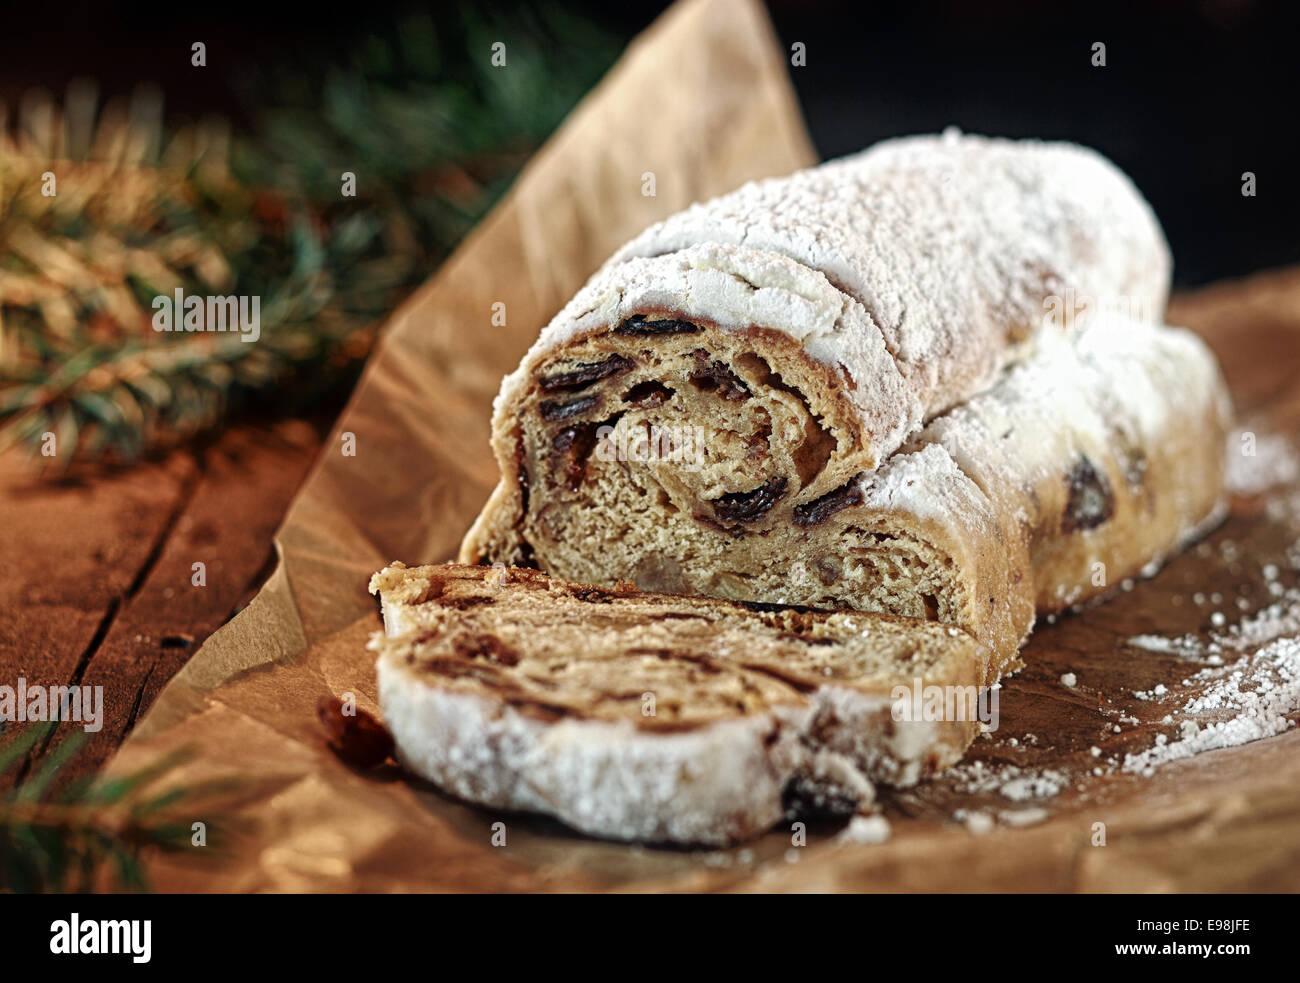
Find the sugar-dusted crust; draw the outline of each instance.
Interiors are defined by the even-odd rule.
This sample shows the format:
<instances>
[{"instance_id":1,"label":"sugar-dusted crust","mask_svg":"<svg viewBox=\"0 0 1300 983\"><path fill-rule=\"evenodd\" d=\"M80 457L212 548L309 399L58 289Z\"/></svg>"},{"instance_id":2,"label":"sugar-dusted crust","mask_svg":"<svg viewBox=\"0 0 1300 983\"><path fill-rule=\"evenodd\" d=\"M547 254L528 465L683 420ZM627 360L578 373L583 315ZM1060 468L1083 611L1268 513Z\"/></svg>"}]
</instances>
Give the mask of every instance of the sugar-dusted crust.
<instances>
[{"instance_id":1,"label":"sugar-dusted crust","mask_svg":"<svg viewBox=\"0 0 1300 983\"><path fill-rule=\"evenodd\" d=\"M892 460L890 468L917 454L941 448L954 465L984 492L1017 556L1024 554L1031 587L1023 597L1040 611L1054 611L1100 593L1181 548L1224 515L1225 434L1232 416L1231 402L1214 356L1196 336L1185 330L1138 324L1118 317L1097 317L1073 339L1043 337L1031 356L1007 369L992 388L933 421Z\"/></svg>"},{"instance_id":2,"label":"sugar-dusted crust","mask_svg":"<svg viewBox=\"0 0 1300 983\"><path fill-rule=\"evenodd\" d=\"M383 607L386 633L376 638L381 707L407 767L464 799L500 808L544 812L584 832L616 839L721 844L757 835L788 814L792 797L824 807L863 808L873 802L875 782L908 785L958 759L979 729L973 707L940 720L894 720L894 686L953 686L971 695L992 683L989 653L958 629L881 615L827 614L567 584L528 570L444 566L409 568L395 563L371 579Z\"/></svg>"},{"instance_id":3,"label":"sugar-dusted crust","mask_svg":"<svg viewBox=\"0 0 1300 983\"><path fill-rule=\"evenodd\" d=\"M823 276L865 309L929 417L984 387L1006 347L1043 329L1043 298L1070 290L1097 303L1123 299L1146 319L1158 319L1167 301L1171 263L1165 239L1150 208L1126 176L1096 152L1069 143L994 139L962 134L953 129L940 136L920 136L884 141L869 149L787 177L754 182L730 194L691 207L645 230L607 262L605 273L634 257L660 256L707 242L786 256ZM859 381L871 373L846 347L828 352L828 360L846 363Z\"/></svg>"}]
</instances>

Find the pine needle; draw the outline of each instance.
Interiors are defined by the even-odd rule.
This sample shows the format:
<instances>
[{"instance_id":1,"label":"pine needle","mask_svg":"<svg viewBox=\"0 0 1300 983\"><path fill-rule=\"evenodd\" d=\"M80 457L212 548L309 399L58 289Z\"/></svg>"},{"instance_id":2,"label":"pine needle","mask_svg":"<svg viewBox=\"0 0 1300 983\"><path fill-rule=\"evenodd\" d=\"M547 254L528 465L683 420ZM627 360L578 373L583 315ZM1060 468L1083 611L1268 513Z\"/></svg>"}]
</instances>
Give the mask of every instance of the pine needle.
<instances>
[{"instance_id":1,"label":"pine needle","mask_svg":"<svg viewBox=\"0 0 1300 983\"><path fill-rule=\"evenodd\" d=\"M256 114L252 133L233 135L221 120L165 129L161 94L150 88L100 107L94 84L78 80L58 103L47 93L27 93L7 129L0 106L0 447L22 442L42 472L55 476L84 461L130 462L219 426L240 409L291 412L348 384L372 346L383 317L426 276L497 199L527 157L614 58L614 40L553 7L492 21L466 7L443 37L427 14L413 16L384 37L367 38L340 64L307 53L246 80L248 103L277 107ZM154 301L179 289L187 296L260 297L260 338L254 343L230 333L153 330ZM507 66L491 66L492 44L507 44ZM343 196L343 173L355 174L355 196Z\"/></svg>"},{"instance_id":2,"label":"pine needle","mask_svg":"<svg viewBox=\"0 0 1300 983\"><path fill-rule=\"evenodd\" d=\"M198 857L218 848L222 824L219 818L204 815L209 846L192 848L193 822L205 796L227 786L227 782L158 790L158 784L192 756L189 751L178 751L123 777L84 776L55 791L58 777L83 744L77 733L58 744L30 778L0 798L0 892L55 892L92 890L103 881L119 890L146 890L148 884L141 858L145 852L175 852L188 849ZM13 769L33 747L49 736L55 724L28 727L0 743L0 774Z\"/></svg>"}]
</instances>

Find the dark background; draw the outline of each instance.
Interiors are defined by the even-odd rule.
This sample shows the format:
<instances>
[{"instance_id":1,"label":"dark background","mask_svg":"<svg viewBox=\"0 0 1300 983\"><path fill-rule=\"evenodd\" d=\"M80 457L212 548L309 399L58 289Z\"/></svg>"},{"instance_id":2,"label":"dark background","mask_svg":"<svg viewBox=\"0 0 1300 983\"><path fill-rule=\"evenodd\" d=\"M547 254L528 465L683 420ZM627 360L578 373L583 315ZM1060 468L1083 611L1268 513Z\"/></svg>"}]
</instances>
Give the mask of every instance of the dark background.
<instances>
[{"instance_id":1,"label":"dark background","mask_svg":"<svg viewBox=\"0 0 1300 983\"><path fill-rule=\"evenodd\" d=\"M850 152L884 137L957 125L972 132L1071 139L1098 148L1131 175L1155 207L1174 249L1177 283L1187 285L1300 261L1297 110L1300 3L1235 0L1030 3L1002 0L967 3L838 3L825 0L773 0L770 9L783 45L804 41L808 65L791 70L815 143L824 158ZM165 92L170 119L216 111L241 121L247 113L228 83L243 70L269 62L290 63L304 50L340 50L366 33L390 31L402 13L422 5L450 25L445 6L373 1L356 5L276 5L237 0L201 11L189 4L133 4L117 10L110 4L74 0L56 5L9 4L0 27L0 98L12 105L20 91L39 84L61 94L71 77L95 77L107 93L128 92L138 81L157 81ZM630 0L616 3L576 0L568 6L628 39L657 16L663 5ZM208 70L191 69L189 44L199 39L208 46ZM1107 67L1091 66L1091 45L1097 40L1107 44ZM1257 198L1241 196L1242 172L1257 174Z\"/></svg>"}]
</instances>

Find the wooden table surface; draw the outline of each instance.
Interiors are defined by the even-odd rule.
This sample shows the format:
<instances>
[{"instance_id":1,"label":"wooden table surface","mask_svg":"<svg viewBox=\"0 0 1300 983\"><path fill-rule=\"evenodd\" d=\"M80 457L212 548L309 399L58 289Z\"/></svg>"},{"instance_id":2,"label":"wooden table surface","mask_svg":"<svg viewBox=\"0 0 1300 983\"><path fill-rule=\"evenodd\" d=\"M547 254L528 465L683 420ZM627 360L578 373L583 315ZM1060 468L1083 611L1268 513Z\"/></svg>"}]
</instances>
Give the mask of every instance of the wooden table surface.
<instances>
[{"instance_id":1,"label":"wooden table surface","mask_svg":"<svg viewBox=\"0 0 1300 983\"><path fill-rule=\"evenodd\" d=\"M239 423L215 437L127 469L53 482L36 477L20 450L0 454L0 681L13 686L20 676L31 685L103 685L104 721L63 771L63 780L95 768L109 758L170 678L208 636L249 602L274 567L272 538L290 500L308 472L333 414L326 412L321 419ZM19 782L75 728L64 725L16 769L0 775L0 791ZM204 563L206 586L194 586L193 564Z\"/></svg>"}]
</instances>

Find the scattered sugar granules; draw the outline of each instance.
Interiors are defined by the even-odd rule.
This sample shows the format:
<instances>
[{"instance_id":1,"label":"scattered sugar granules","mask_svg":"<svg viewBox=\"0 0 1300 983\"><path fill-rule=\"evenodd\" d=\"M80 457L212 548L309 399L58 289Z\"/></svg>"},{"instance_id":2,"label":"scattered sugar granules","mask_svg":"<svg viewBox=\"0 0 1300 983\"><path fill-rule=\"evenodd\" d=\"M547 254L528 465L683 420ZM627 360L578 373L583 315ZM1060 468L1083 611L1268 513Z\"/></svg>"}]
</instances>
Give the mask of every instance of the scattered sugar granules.
<instances>
[{"instance_id":1,"label":"scattered sugar granules","mask_svg":"<svg viewBox=\"0 0 1300 983\"><path fill-rule=\"evenodd\" d=\"M977 795L996 792L1011 801L1026 801L1055 797L1070 783L1070 776L1065 770L1057 769L1036 770L1009 764L989 768L981 760L957 765L947 771L946 777L954 783L954 790L962 794Z\"/></svg>"},{"instance_id":2,"label":"scattered sugar granules","mask_svg":"<svg viewBox=\"0 0 1300 983\"><path fill-rule=\"evenodd\" d=\"M985 835L993 831L995 827L995 822L992 816L986 812L980 811L973 811L959 810L953 815L957 820L963 823L970 833L977 836Z\"/></svg>"},{"instance_id":3,"label":"scattered sugar granules","mask_svg":"<svg viewBox=\"0 0 1300 983\"><path fill-rule=\"evenodd\" d=\"M1077 676L1072 672L1061 674L1060 681L1065 687L1072 688L1077 685Z\"/></svg>"},{"instance_id":4,"label":"scattered sugar granules","mask_svg":"<svg viewBox=\"0 0 1300 983\"><path fill-rule=\"evenodd\" d=\"M1300 634L1300 590L1283 591L1281 599L1240 622L1229 627L1226 635L1216 635L1216 641L1220 644L1239 650L1268 643L1283 637Z\"/></svg>"},{"instance_id":5,"label":"scattered sugar granules","mask_svg":"<svg viewBox=\"0 0 1300 983\"><path fill-rule=\"evenodd\" d=\"M1132 636L1127 641L1130 646L1192 660L1201 660L1216 664L1222 662L1220 653L1225 649L1240 651L1261 646L1285 637L1300 635L1300 590L1292 589L1279 592L1277 601L1221 631L1212 632L1208 643L1191 634L1173 638L1151 635ZM1226 620L1220 611L1211 614L1211 623L1217 628L1222 628Z\"/></svg>"},{"instance_id":6,"label":"scattered sugar granules","mask_svg":"<svg viewBox=\"0 0 1300 983\"><path fill-rule=\"evenodd\" d=\"M1045 772L1015 778L1003 784L999 789L1001 796L1016 801L1026 801L1053 797L1059 793L1066 783L1064 776L1058 773Z\"/></svg>"},{"instance_id":7,"label":"scattered sugar granules","mask_svg":"<svg viewBox=\"0 0 1300 983\"><path fill-rule=\"evenodd\" d=\"M1181 712L1193 715L1219 715L1230 713L1230 717L1203 722L1183 721L1178 740L1171 741L1164 735L1158 736L1154 747L1139 753L1126 755L1122 770L1148 775L1161 765L1207 751L1237 746L1276 735L1295 725L1287 716L1300 710L1300 638L1282 638L1274 641L1253 655L1243 657L1228 667L1202 669L1192 679L1210 683L1203 692L1185 703Z\"/></svg>"},{"instance_id":8,"label":"scattered sugar granules","mask_svg":"<svg viewBox=\"0 0 1300 983\"><path fill-rule=\"evenodd\" d=\"M1160 683L1148 691L1134 691L1133 696L1140 700L1149 701L1165 695L1168 691L1164 683Z\"/></svg>"},{"instance_id":9,"label":"scattered sugar granules","mask_svg":"<svg viewBox=\"0 0 1300 983\"><path fill-rule=\"evenodd\" d=\"M1016 827L1028 826L1043 822L1048 816L1047 811L1040 807L1014 811L1003 811L998 814L999 821L1005 825Z\"/></svg>"},{"instance_id":10,"label":"scattered sugar granules","mask_svg":"<svg viewBox=\"0 0 1300 983\"><path fill-rule=\"evenodd\" d=\"M1130 646L1162 654L1168 654L1186 658L1201 658L1203 647L1198 639L1192 635L1183 636L1175 638L1153 635L1139 635L1128 638L1127 642Z\"/></svg>"},{"instance_id":11,"label":"scattered sugar granules","mask_svg":"<svg viewBox=\"0 0 1300 983\"><path fill-rule=\"evenodd\" d=\"M837 841L859 844L882 844L890 838L892 832L890 824L883 815L855 815L837 837Z\"/></svg>"}]
</instances>

